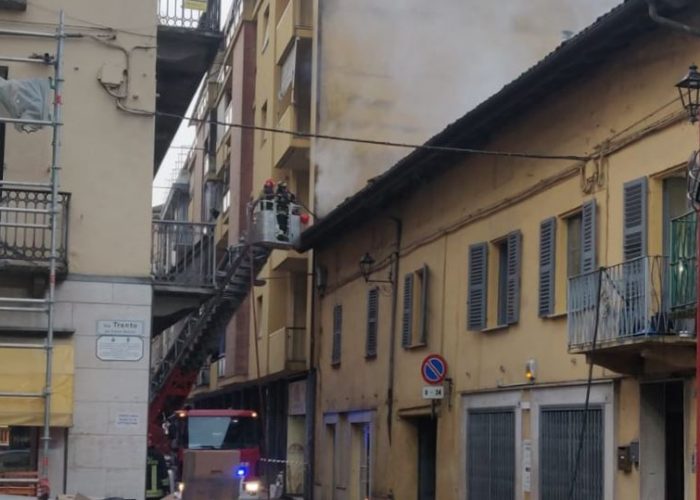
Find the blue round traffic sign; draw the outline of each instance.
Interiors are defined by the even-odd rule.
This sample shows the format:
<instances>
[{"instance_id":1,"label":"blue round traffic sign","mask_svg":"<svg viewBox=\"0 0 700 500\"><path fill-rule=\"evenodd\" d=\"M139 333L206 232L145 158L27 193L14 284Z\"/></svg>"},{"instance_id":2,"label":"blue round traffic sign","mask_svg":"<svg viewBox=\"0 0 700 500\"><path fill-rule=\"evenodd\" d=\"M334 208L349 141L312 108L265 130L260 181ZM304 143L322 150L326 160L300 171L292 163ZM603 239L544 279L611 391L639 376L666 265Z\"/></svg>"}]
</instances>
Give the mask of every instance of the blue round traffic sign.
<instances>
[{"instance_id":1,"label":"blue round traffic sign","mask_svg":"<svg viewBox=\"0 0 700 500\"><path fill-rule=\"evenodd\" d=\"M447 364L444 358L437 354L431 354L424 359L421 366L421 374L424 381L429 384L441 384L445 378L447 371Z\"/></svg>"}]
</instances>

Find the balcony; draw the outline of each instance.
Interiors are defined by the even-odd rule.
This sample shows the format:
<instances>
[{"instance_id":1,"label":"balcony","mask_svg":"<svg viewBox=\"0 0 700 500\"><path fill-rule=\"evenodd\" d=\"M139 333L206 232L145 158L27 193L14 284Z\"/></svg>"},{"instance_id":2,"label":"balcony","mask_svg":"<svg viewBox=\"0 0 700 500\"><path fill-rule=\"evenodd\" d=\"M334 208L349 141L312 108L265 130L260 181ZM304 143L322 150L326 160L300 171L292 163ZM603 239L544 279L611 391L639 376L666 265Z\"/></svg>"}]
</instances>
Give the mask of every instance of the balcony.
<instances>
[{"instance_id":1,"label":"balcony","mask_svg":"<svg viewBox=\"0 0 700 500\"><path fill-rule=\"evenodd\" d=\"M194 310L214 292L216 259L214 238L215 228L213 224L170 221L154 221L152 225L152 244L151 271L154 288L154 336Z\"/></svg>"},{"instance_id":2,"label":"balcony","mask_svg":"<svg viewBox=\"0 0 700 500\"><path fill-rule=\"evenodd\" d=\"M216 54L223 36L220 27L220 0L158 0L157 60L156 64L157 82L157 94L156 111L181 116L185 114L201 80L209 68ZM154 165L154 172L162 160L182 119L158 115L156 119L156 139Z\"/></svg>"},{"instance_id":3,"label":"balcony","mask_svg":"<svg viewBox=\"0 0 700 500\"><path fill-rule=\"evenodd\" d=\"M284 168L292 170L307 170L309 166L309 139L305 137L297 136L289 134L277 134L274 138L273 161L276 168ZM284 130L299 131L303 132L308 130L308 115L304 113L302 109L297 106L290 104L283 113L279 120L278 128Z\"/></svg>"},{"instance_id":4,"label":"balcony","mask_svg":"<svg viewBox=\"0 0 700 500\"><path fill-rule=\"evenodd\" d=\"M602 269L597 335L595 346L593 342L596 327L596 303L599 277L597 271L571 278L569 282L568 327L569 353L585 353L593 363L617 372L634 375L657 373L682 373L694 370L695 338L692 322L674 314L669 304L669 286L678 270L667 258L647 256Z\"/></svg>"},{"instance_id":5,"label":"balcony","mask_svg":"<svg viewBox=\"0 0 700 500\"><path fill-rule=\"evenodd\" d=\"M288 0L286 7L280 17L276 27L275 52L278 64L292 41L297 37L309 38L312 36L313 22L312 2L304 0Z\"/></svg>"},{"instance_id":6,"label":"balcony","mask_svg":"<svg viewBox=\"0 0 700 500\"><path fill-rule=\"evenodd\" d=\"M51 192L44 190L0 188L0 270L38 274L47 274L50 266L51 236L49 212L51 208ZM66 193L59 193L58 204L56 241L58 254L57 269L59 276L67 274L68 269L67 249L68 245L68 214L70 195Z\"/></svg>"},{"instance_id":7,"label":"balcony","mask_svg":"<svg viewBox=\"0 0 700 500\"><path fill-rule=\"evenodd\" d=\"M296 372L306 370L306 329L302 327L284 327L270 334L269 339L268 368L267 375L276 374L282 372Z\"/></svg>"}]
</instances>

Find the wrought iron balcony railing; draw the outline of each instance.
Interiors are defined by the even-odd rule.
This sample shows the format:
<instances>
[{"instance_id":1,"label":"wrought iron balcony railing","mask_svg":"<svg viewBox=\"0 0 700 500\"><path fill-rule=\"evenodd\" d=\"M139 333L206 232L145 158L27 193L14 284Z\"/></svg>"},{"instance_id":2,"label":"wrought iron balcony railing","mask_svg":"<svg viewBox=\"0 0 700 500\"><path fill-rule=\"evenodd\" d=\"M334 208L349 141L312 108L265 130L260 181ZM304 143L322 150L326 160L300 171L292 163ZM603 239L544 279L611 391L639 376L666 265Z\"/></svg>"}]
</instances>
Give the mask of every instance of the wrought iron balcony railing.
<instances>
[{"instance_id":1,"label":"wrought iron balcony railing","mask_svg":"<svg viewBox=\"0 0 700 500\"><path fill-rule=\"evenodd\" d=\"M48 268L50 262L51 240L50 218L51 200L51 193L46 190L22 189L0 187L0 260L7 264L26 265L35 268ZM59 193L56 231L56 238L58 254L57 269L61 272L67 272L68 220L68 212L70 196L68 193Z\"/></svg>"},{"instance_id":2,"label":"wrought iron balcony railing","mask_svg":"<svg viewBox=\"0 0 700 500\"><path fill-rule=\"evenodd\" d=\"M697 262L696 254L697 236L696 230L697 218L694 211L672 220L671 225L671 251L669 280L670 294L670 307L675 317L685 317L692 316L696 308L696 284Z\"/></svg>"},{"instance_id":3,"label":"wrought iron balcony railing","mask_svg":"<svg viewBox=\"0 0 700 500\"><path fill-rule=\"evenodd\" d=\"M665 291L668 281L669 262L666 257L647 256L602 269L598 329L596 348L621 343L634 338L673 334L677 333L668 305ZM568 319L568 333L569 349L584 350L592 348L595 326L596 301L598 297L598 271L574 277L569 280Z\"/></svg>"},{"instance_id":4,"label":"wrought iron balcony railing","mask_svg":"<svg viewBox=\"0 0 700 500\"><path fill-rule=\"evenodd\" d=\"M154 221L152 225L152 277L155 284L166 285L198 287L213 287L215 283L215 247L214 236L215 224L168 221Z\"/></svg>"},{"instance_id":5,"label":"wrought iron balcony railing","mask_svg":"<svg viewBox=\"0 0 700 500\"><path fill-rule=\"evenodd\" d=\"M220 32L220 0L158 0L158 16L160 25L179 28L195 29L201 31Z\"/></svg>"}]
</instances>

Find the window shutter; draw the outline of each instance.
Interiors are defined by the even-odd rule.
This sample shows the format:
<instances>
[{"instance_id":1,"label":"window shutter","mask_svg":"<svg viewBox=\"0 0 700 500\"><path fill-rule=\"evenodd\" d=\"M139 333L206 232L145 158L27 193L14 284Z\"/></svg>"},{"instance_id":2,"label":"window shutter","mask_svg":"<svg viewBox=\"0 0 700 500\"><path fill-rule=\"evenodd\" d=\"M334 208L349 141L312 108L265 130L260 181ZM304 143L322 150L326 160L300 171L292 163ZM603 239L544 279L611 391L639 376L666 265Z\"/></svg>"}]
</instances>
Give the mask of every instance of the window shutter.
<instances>
[{"instance_id":1,"label":"window shutter","mask_svg":"<svg viewBox=\"0 0 700 500\"><path fill-rule=\"evenodd\" d=\"M377 342L378 320L378 303L379 295L377 287L368 291L367 325L366 350L366 357L376 357L377 353Z\"/></svg>"},{"instance_id":2,"label":"window shutter","mask_svg":"<svg viewBox=\"0 0 700 500\"><path fill-rule=\"evenodd\" d=\"M539 281L538 312L540 317L548 316L554 313L555 281L556 229L557 219L553 217L541 222L540 228Z\"/></svg>"},{"instance_id":3,"label":"window shutter","mask_svg":"<svg viewBox=\"0 0 700 500\"><path fill-rule=\"evenodd\" d=\"M506 308L506 320L508 324L512 324L517 323L519 319L520 299L521 263L521 248L522 234L519 230L508 233L507 240L507 285Z\"/></svg>"},{"instance_id":4,"label":"window shutter","mask_svg":"<svg viewBox=\"0 0 700 500\"><path fill-rule=\"evenodd\" d=\"M412 341L413 305L413 290L414 276L412 272L405 275L404 282L403 312L402 325L402 339L401 337L402 347L410 347Z\"/></svg>"},{"instance_id":5,"label":"window shutter","mask_svg":"<svg viewBox=\"0 0 700 500\"><path fill-rule=\"evenodd\" d=\"M427 344L428 326L428 291L429 271L428 266L424 264L421 270L422 283L421 296L421 306L420 329L420 344Z\"/></svg>"},{"instance_id":6,"label":"window shutter","mask_svg":"<svg viewBox=\"0 0 700 500\"><path fill-rule=\"evenodd\" d=\"M486 327L487 299L487 272L488 250L487 243L483 242L469 246L468 289L467 320L468 330L481 330Z\"/></svg>"},{"instance_id":7,"label":"window shutter","mask_svg":"<svg viewBox=\"0 0 700 500\"><path fill-rule=\"evenodd\" d=\"M335 305L333 313L333 326L332 349L332 358L331 360L332 364L340 364L341 356L341 345L342 323L342 305Z\"/></svg>"},{"instance_id":8,"label":"window shutter","mask_svg":"<svg viewBox=\"0 0 700 500\"><path fill-rule=\"evenodd\" d=\"M588 273L594 271L597 265L596 252L596 204L595 200L591 200L583 204L582 208L581 217L581 273Z\"/></svg>"},{"instance_id":9,"label":"window shutter","mask_svg":"<svg viewBox=\"0 0 700 500\"><path fill-rule=\"evenodd\" d=\"M647 178L641 178L636 180L625 183L623 187L624 191L623 224L623 255L625 261L644 256L646 252L647 224Z\"/></svg>"}]
</instances>

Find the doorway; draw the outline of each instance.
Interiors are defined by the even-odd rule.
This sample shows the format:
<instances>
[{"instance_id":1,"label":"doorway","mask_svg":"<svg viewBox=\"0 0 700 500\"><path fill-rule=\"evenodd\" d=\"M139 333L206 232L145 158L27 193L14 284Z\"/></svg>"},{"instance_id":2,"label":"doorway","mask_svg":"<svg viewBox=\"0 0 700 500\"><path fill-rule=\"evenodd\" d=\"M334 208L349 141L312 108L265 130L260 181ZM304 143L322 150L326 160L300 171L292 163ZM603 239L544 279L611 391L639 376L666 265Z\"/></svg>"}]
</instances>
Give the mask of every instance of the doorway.
<instances>
[{"instance_id":1,"label":"doorway","mask_svg":"<svg viewBox=\"0 0 700 500\"><path fill-rule=\"evenodd\" d=\"M437 419L428 417L415 419L418 441L418 500L435 500L436 480L436 456L437 434Z\"/></svg>"},{"instance_id":2,"label":"doorway","mask_svg":"<svg viewBox=\"0 0 700 500\"><path fill-rule=\"evenodd\" d=\"M684 498L685 459L684 386L683 381L667 381L665 382L648 383L640 385L640 457L641 491L641 500L672 500Z\"/></svg>"}]
</instances>

